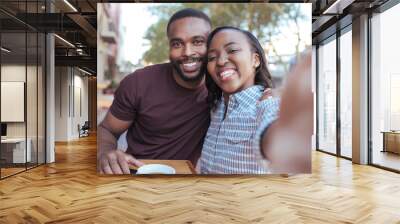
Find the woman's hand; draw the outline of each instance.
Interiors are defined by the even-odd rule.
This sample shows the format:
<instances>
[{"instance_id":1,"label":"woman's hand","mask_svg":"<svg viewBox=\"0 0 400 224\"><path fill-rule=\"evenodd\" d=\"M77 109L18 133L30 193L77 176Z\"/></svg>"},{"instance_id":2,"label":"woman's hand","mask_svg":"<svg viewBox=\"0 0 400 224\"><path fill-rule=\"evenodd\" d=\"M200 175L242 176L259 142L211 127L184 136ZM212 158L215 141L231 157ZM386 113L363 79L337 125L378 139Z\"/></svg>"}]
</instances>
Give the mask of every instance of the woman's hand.
<instances>
[{"instance_id":1,"label":"woman's hand","mask_svg":"<svg viewBox=\"0 0 400 224\"><path fill-rule=\"evenodd\" d=\"M311 89L311 51L306 51L299 59L293 69L289 72L287 81L283 88L280 109L279 119L271 125L264 134L262 140L262 150L267 159L271 162L271 167L274 173L311 173L311 139L313 127L313 97Z\"/></svg>"}]
</instances>

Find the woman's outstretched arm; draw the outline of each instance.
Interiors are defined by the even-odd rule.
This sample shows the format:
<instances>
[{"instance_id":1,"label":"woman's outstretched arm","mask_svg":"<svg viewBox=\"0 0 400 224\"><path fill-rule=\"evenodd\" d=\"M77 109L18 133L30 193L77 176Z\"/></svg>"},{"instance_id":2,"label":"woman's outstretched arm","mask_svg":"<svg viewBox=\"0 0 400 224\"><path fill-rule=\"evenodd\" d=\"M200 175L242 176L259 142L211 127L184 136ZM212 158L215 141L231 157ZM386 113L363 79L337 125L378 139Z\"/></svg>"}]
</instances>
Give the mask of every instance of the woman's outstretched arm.
<instances>
[{"instance_id":1,"label":"woman's outstretched arm","mask_svg":"<svg viewBox=\"0 0 400 224\"><path fill-rule=\"evenodd\" d=\"M308 51L299 58L291 71L289 72L287 81L282 91L279 118L268 127L261 131L259 142L261 149L261 154L269 161L269 165L273 173L311 173L311 139L313 128L313 97L311 89L311 51Z\"/></svg>"}]
</instances>

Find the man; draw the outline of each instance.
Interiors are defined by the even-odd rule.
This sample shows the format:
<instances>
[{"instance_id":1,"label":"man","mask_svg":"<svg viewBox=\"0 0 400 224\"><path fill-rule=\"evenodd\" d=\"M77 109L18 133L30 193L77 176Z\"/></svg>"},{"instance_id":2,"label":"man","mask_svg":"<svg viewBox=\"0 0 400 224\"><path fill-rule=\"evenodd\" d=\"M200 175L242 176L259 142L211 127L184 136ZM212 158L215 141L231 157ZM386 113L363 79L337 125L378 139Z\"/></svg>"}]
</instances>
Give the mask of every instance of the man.
<instances>
[{"instance_id":1,"label":"man","mask_svg":"<svg viewBox=\"0 0 400 224\"><path fill-rule=\"evenodd\" d=\"M103 174L129 174L129 164L139 166L144 164L137 159L188 159L195 165L200 155L204 137L209 125L209 109L206 102L207 90L204 84L204 61L206 53L206 41L211 28L211 22L207 15L200 11L192 9L183 9L172 16L167 26L167 34L169 42L169 63L153 65L136 71L125 78L121 82L109 111L104 119L100 124L98 130L98 171ZM117 149L117 138L128 129L127 138L128 148L126 153Z\"/></svg>"}]
</instances>

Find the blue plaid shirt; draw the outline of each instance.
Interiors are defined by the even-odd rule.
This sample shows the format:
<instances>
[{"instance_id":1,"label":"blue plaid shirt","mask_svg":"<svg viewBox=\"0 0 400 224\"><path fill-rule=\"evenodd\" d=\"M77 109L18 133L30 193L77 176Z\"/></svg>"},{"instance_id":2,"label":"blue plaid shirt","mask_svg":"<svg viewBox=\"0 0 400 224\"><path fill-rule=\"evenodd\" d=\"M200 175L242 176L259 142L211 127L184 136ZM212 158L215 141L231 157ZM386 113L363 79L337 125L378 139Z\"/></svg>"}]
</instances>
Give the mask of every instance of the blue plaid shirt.
<instances>
[{"instance_id":1,"label":"blue plaid shirt","mask_svg":"<svg viewBox=\"0 0 400 224\"><path fill-rule=\"evenodd\" d=\"M202 154L200 160L201 174L262 174L269 173L268 163L261 154L260 147L260 138L265 129L278 117L280 99L276 98L271 98L258 102L263 94L264 86L256 85L231 95L227 107L226 117L224 118L225 104L222 98L218 103L215 110L211 115L211 122L203 145Z\"/></svg>"}]
</instances>

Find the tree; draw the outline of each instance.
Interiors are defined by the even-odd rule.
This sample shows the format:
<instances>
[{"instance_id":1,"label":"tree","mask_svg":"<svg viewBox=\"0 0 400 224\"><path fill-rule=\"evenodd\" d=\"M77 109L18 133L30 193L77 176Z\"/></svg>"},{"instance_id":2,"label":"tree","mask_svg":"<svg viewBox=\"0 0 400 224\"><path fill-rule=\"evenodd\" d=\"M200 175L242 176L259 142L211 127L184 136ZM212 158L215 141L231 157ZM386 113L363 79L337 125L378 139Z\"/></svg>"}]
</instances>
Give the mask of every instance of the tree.
<instances>
[{"instance_id":1,"label":"tree","mask_svg":"<svg viewBox=\"0 0 400 224\"><path fill-rule=\"evenodd\" d=\"M273 36L281 33L281 27L292 21L298 24L302 19L306 18L302 13L298 4L276 4L254 3L252 4L246 3L178 3L165 5L155 6L150 9L152 13L160 18L159 21L151 26L146 33L145 38L150 42L150 48L144 55L144 61L148 63L159 63L168 61L168 44L166 32L166 26L169 19L176 11L185 8L193 8L201 10L207 14L211 20L213 28L225 25L239 27L249 31L257 37L263 46L270 41ZM276 52L272 44L272 52L266 52L267 54L272 53L276 54L278 63L284 63L282 59Z\"/></svg>"}]
</instances>

